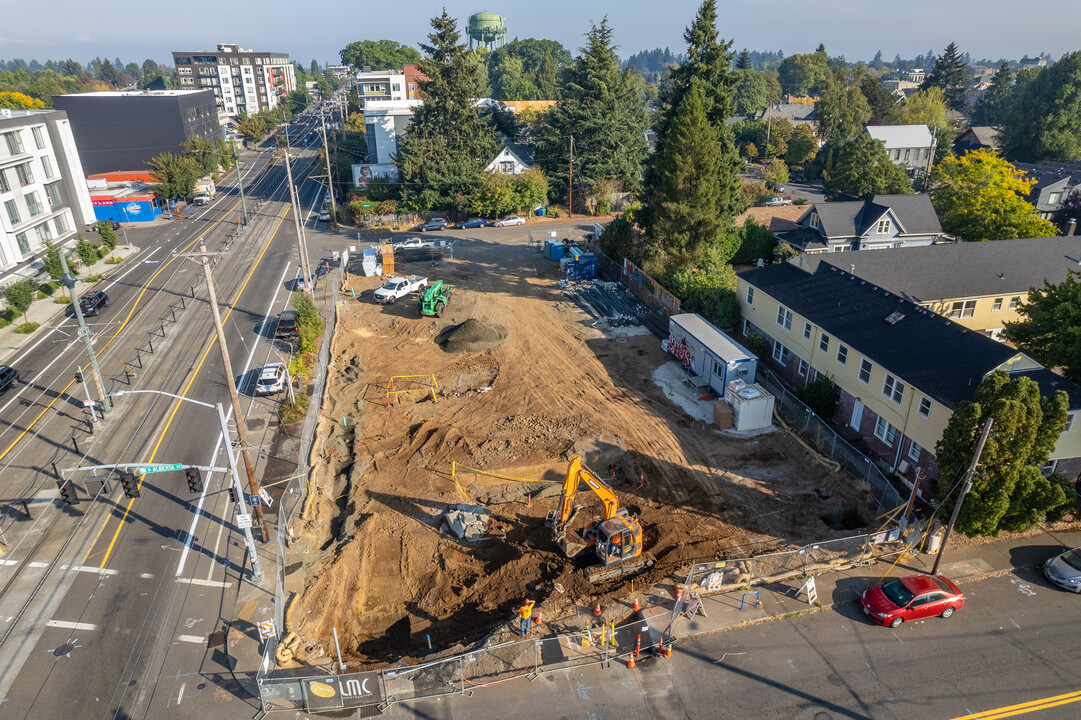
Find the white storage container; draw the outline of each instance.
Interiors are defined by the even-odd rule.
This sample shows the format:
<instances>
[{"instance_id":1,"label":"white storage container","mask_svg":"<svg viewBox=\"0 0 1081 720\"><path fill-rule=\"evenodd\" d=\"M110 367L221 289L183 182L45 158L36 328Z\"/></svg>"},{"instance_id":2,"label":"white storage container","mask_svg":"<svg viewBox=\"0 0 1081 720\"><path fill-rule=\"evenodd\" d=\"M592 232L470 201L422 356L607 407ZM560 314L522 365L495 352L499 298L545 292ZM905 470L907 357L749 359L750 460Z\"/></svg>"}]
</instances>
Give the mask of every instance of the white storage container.
<instances>
[{"instance_id":1,"label":"white storage container","mask_svg":"<svg viewBox=\"0 0 1081 720\"><path fill-rule=\"evenodd\" d=\"M759 384L746 384L740 379L727 384L724 395L725 399L732 408L733 416L733 428L740 432L767 428L772 425L772 417L774 402L774 397Z\"/></svg>"}]
</instances>

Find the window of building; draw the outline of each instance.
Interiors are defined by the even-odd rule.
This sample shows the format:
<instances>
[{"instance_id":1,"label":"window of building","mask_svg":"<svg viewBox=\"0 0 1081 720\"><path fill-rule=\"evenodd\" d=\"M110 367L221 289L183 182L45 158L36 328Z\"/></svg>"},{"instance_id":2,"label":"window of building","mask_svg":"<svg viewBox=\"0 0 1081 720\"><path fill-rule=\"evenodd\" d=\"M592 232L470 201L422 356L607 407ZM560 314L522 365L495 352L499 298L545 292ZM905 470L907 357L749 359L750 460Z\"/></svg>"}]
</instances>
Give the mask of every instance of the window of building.
<instances>
[{"instance_id":1,"label":"window of building","mask_svg":"<svg viewBox=\"0 0 1081 720\"><path fill-rule=\"evenodd\" d=\"M808 365L806 361L801 358L798 364L798 374L802 377L806 375L808 369Z\"/></svg>"},{"instance_id":2,"label":"window of building","mask_svg":"<svg viewBox=\"0 0 1081 720\"><path fill-rule=\"evenodd\" d=\"M874 435L879 439L891 446L894 442L896 433L896 429L889 423L879 416L876 420Z\"/></svg>"},{"instance_id":3,"label":"window of building","mask_svg":"<svg viewBox=\"0 0 1081 720\"><path fill-rule=\"evenodd\" d=\"M392 88L393 92L400 92L402 86L398 83L393 83Z\"/></svg>"},{"instance_id":4,"label":"window of building","mask_svg":"<svg viewBox=\"0 0 1081 720\"><path fill-rule=\"evenodd\" d=\"M1046 477L1054 473L1057 465L1057 460L1050 460L1041 467L1041 474Z\"/></svg>"},{"instance_id":5,"label":"window of building","mask_svg":"<svg viewBox=\"0 0 1081 720\"><path fill-rule=\"evenodd\" d=\"M12 199L5 201L5 206L10 221L13 226L18 224L21 220L15 200Z\"/></svg>"},{"instance_id":6,"label":"window of building","mask_svg":"<svg viewBox=\"0 0 1081 720\"><path fill-rule=\"evenodd\" d=\"M57 234L63 234L67 232L69 228L68 227L66 218L66 214L62 213L54 218Z\"/></svg>"},{"instance_id":7,"label":"window of building","mask_svg":"<svg viewBox=\"0 0 1081 720\"><path fill-rule=\"evenodd\" d=\"M803 331L803 335L804 339L810 339L812 334L812 325L809 323L805 323Z\"/></svg>"},{"instance_id":8,"label":"window of building","mask_svg":"<svg viewBox=\"0 0 1081 720\"><path fill-rule=\"evenodd\" d=\"M792 311L780 305L778 308L777 320L777 324L790 331L792 326L793 316Z\"/></svg>"},{"instance_id":9,"label":"window of building","mask_svg":"<svg viewBox=\"0 0 1081 720\"><path fill-rule=\"evenodd\" d=\"M858 376L860 381L868 385L871 377L872 364L866 359L861 359L861 362Z\"/></svg>"},{"instance_id":10,"label":"window of building","mask_svg":"<svg viewBox=\"0 0 1081 720\"><path fill-rule=\"evenodd\" d=\"M46 178L50 179L55 177L55 173L50 157L46 155L44 155L40 158L43 165L44 170Z\"/></svg>"},{"instance_id":11,"label":"window of building","mask_svg":"<svg viewBox=\"0 0 1081 720\"><path fill-rule=\"evenodd\" d=\"M2 169L0 169L0 192L10 192L10 186L7 181L6 172Z\"/></svg>"},{"instance_id":12,"label":"window of building","mask_svg":"<svg viewBox=\"0 0 1081 720\"><path fill-rule=\"evenodd\" d=\"M514 161L500 161L500 172L506 174L512 174L514 170Z\"/></svg>"},{"instance_id":13,"label":"window of building","mask_svg":"<svg viewBox=\"0 0 1081 720\"><path fill-rule=\"evenodd\" d=\"M12 131L3 134L9 154L14 155L20 154L24 152L23 145L18 131Z\"/></svg>"},{"instance_id":14,"label":"window of building","mask_svg":"<svg viewBox=\"0 0 1081 720\"><path fill-rule=\"evenodd\" d=\"M787 364L790 353L788 349L779 342L775 341L772 355L773 359L782 364Z\"/></svg>"},{"instance_id":15,"label":"window of building","mask_svg":"<svg viewBox=\"0 0 1081 720\"><path fill-rule=\"evenodd\" d=\"M891 375L887 373L884 382L882 390L882 394L897 404L901 403L905 389L905 385L900 381Z\"/></svg>"},{"instance_id":16,"label":"window of building","mask_svg":"<svg viewBox=\"0 0 1081 720\"><path fill-rule=\"evenodd\" d=\"M888 234L891 229L891 219L882 219L878 221L877 228L877 232L880 234Z\"/></svg>"},{"instance_id":17,"label":"window of building","mask_svg":"<svg viewBox=\"0 0 1081 720\"><path fill-rule=\"evenodd\" d=\"M823 352L828 352L830 340L830 338L827 334L823 333L820 337L819 344L819 349Z\"/></svg>"},{"instance_id":18,"label":"window of building","mask_svg":"<svg viewBox=\"0 0 1081 720\"><path fill-rule=\"evenodd\" d=\"M43 244L47 241L52 240L54 236L49 224L47 221L33 228L38 238L39 244Z\"/></svg>"},{"instance_id":19,"label":"window of building","mask_svg":"<svg viewBox=\"0 0 1081 720\"><path fill-rule=\"evenodd\" d=\"M45 145L44 138L40 126L32 126L32 132L35 142L37 149L44 149Z\"/></svg>"},{"instance_id":20,"label":"window of building","mask_svg":"<svg viewBox=\"0 0 1081 720\"><path fill-rule=\"evenodd\" d=\"M1077 413L1068 413L1066 423L1063 432L1069 432L1072 428L1073 423Z\"/></svg>"},{"instance_id":21,"label":"window of building","mask_svg":"<svg viewBox=\"0 0 1081 720\"><path fill-rule=\"evenodd\" d=\"M908 455L910 459L916 462L919 462L922 451L922 447L917 443L913 441L910 446L908 451Z\"/></svg>"},{"instance_id":22,"label":"window of building","mask_svg":"<svg viewBox=\"0 0 1081 720\"><path fill-rule=\"evenodd\" d=\"M1020 296L1015 296L1010 299L1008 310L1016 310L1020 302Z\"/></svg>"},{"instance_id":23,"label":"window of building","mask_svg":"<svg viewBox=\"0 0 1081 720\"><path fill-rule=\"evenodd\" d=\"M1061 192L1051 192L1048 198L1048 205L1055 205L1059 203L1061 196Z\"/></svg>"},{"instance_id":24,"label":"window of building","mask_svg":"<svg viewBox=\"0 0 1081 720\"><path fill-rule=\"evenodd\" d=\"M1002 309L1003 301L1003 297L993 299L992 311L999 311Z\"/></svg>"},{"instance_id":25,"label":"window of building","mask_svg":"<svg viewBox=\"0 0 1081 720\"><path fill-rule=\"evenodd\" d=\"M812 211L810 216L809 223L810 227L814 229L819 229L819 217L817 212Z\"/></svg>"},{"instance_id":26,"label":"window of building","mask_svg":"<svg viewBox=\"0 0 1081 720\"><path fill-rule=\"evenodd\" d=\"M21 187L24 187L35 182L28 162L14 167Z\"/></svg>"},{"instance_id":27,"label":"window of building","mask_svg":"<svg viewBox=\"0 0 1081 720\"><path fill-rule=\"evenodd\" d=\"M896 149L894 152L894 159L899 161L900 157L900 149Z\"/></svg>"},{"instance_id":28,"label":"window of building","mask_svg":"<svg viewBox=\"0 0 1081 720\"><path fill-rule=\"evenodd\" d=\"M25 232L20 233L16 234L16 241L21 253L26 254L30 253L30 248L28 240Z\"/></svg>"},{"instance_id":29,"label":"window of building","mask_svg":"<svg viewBox=\"0 0 1081 720\"><path fill-rule=\"evenodd\" d=\"M25 200L29 213L31 217L41 214L44 210L43 206L40 203L35 192L30 192L25 195Z\"/></svg>"},{"instance_id":30,"label":"window of building","mask_svg":"<svg viewBox=\"0 0 1081 720\"><path fill-rule=\"evenodd\" d=\"M836 359L839 364L845 365L847 361L848 350L847 346L843 345L839 345L837 352Z\"/></svg>"},{"instance_id":31,"label":"window of building","mask_svg":"<svg viewBox=\"0 0 1081 720\"><path fill-rule=\"evenodd\" d=\"M928 418L932 407L932 403L930 399L926 397L922 397L919 404L918 411L919 415L925 418Z\"/></svg>"},{"instance_id":32,"label":"window of building","mask_svg":"<svg viewBox=\"0 0 1081 720\"><path fill-rule=\"evenodd\" d=\"M907 161L910 159L910 149L905 149L904 159Z\"/></svg>"},{"instance_id":33,"label":"window of building","mask_svg":"<svg viewBox=\"0 0 1081 720\"><path fill-rule=\"evenodd\" d=\"M950 311L947 316L952 319L963 318L969 318L973 317L976 306L976 300L968 300L966 301L958 301L953 303Z\"/></svg>"}]
</instances>

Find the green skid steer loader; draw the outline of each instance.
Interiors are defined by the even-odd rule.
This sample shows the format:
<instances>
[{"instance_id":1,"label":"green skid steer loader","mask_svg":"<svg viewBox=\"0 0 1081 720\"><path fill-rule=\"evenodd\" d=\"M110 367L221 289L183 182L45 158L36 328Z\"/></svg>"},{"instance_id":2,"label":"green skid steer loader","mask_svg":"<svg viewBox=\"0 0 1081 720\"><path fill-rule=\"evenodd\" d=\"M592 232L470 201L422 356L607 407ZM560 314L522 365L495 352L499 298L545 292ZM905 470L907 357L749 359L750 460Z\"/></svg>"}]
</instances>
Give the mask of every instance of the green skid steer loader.
<instances>
[{"instance_id":1,"label":"green skid steer loader","mask_svg":"<svg viewBox=\"0 0 1081 720\"><path fill-rule=\"evenodd\" d=\"M449 304L451 296L450 287L441 280L436 280L427 288L418 304L418 312L421 317L427 316L442 317L446 305Z\"/></svg>"}]
</instances>

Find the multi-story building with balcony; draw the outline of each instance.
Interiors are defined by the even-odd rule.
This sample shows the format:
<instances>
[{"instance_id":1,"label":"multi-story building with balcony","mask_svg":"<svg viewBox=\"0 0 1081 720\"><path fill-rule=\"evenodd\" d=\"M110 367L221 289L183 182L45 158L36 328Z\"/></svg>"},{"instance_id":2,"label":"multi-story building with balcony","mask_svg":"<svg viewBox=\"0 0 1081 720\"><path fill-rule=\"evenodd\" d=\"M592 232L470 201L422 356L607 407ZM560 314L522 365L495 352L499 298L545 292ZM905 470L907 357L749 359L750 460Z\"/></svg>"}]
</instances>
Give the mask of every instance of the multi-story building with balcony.
<instances>
[{"instance_id":1,"label":"multi-story building with balcony","mask_svg":"<svg viewBox=\"0 0 1081 720\"><path fill-rule=\"evenodd\" d=\"M371 71L367 66L355 76L362 109L367 108L368 101L387 101L416 100L421 98L419 85L428 78L420 72L415 65L406 65L400 70Z\"/></svg>"},{"instance_id":2,"label":"multi-story building with balcony","mask_svg":"<svg viewBox=\"0 0 1081 720\"><path fill-rule=\"evenodd\" d=\"M259 52L242 48L233 44L217 44L217 51L179 52L172 53L181 89L206 89L214 92L219 115L236 116L242 112L253 115L263 110L276 107L286 94L297 89L294 67L287 54L276 52Z\"/></svg>"},{"instance_id":3,"label":"multi-story building with balcony","mask_svg":"<svg viewBox=\"0 0 1081 720\"><path fill-rule=\"evenodd\" d=\"M76 241L77 233L96 220L68 118L64 112L52 110L16 110L0 109L0 206L0 268L11 269L34 258L49 241L61 245Z\"/></svg>"}]
</instances>

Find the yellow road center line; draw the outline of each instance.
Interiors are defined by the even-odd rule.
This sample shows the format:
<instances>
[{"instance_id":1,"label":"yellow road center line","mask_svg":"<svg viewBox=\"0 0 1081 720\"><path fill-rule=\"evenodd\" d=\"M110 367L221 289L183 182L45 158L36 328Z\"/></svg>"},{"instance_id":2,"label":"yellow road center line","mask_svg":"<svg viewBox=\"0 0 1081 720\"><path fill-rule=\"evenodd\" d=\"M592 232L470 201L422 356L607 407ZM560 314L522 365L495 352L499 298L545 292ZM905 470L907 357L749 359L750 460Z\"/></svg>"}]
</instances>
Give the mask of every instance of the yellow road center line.
<instances>
[{"instance_id":1,"label":"yellow road center line","mask_svg":"<svg viewBox=\"0 0 1081 720\"><path fill-rule=\"evenodd\" d=\"M263 249L256 260L247 276L231 302L222 322L224 327L238 301L269 247L289 211L287 207ZM99 567L104 568L106 565L134 502L131 497L109 544ZM173 408L169 415L147 463L153 462L174 418L180 408L182 400L173 400ZM212 334L211 338L188 382L179 394L183 397L187 394L198 375L210 351L216 342L216 334ZM98 539L111 519L107 516L84 557L82 564L86 564ZM140 489L145 475L141 475L137 487ZM223 440L229 442L228 437ZM227 382L232 380L227 377Z\"/></svg>"},{"instance_id":2,"label":"yellow road center line","mask_svg":"<svg viewBox=\"0 0 1081 720\"><path fill-rule=\"evenodd\" d=\"M1036 711L1071 703L1081 701L1081 690L1070 693L1041 699L958 717L952 720L994 720L1000 718L1004 718Z\"/></svg>"}]
</instances>

